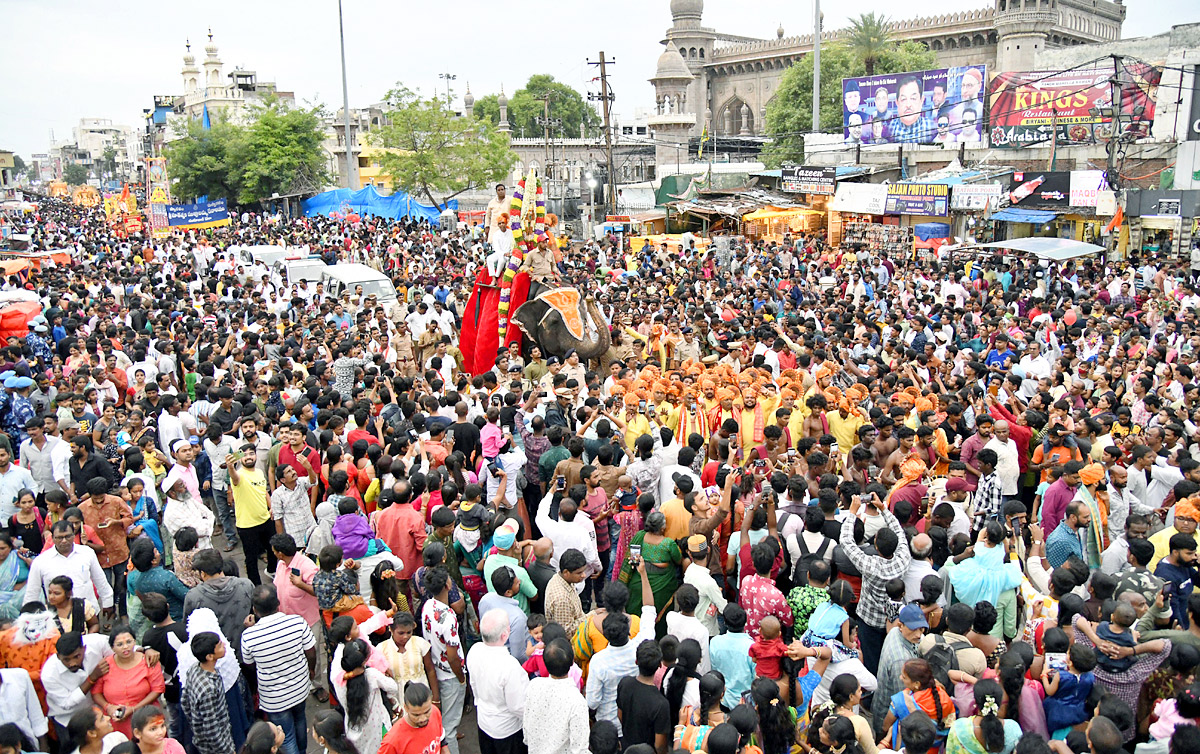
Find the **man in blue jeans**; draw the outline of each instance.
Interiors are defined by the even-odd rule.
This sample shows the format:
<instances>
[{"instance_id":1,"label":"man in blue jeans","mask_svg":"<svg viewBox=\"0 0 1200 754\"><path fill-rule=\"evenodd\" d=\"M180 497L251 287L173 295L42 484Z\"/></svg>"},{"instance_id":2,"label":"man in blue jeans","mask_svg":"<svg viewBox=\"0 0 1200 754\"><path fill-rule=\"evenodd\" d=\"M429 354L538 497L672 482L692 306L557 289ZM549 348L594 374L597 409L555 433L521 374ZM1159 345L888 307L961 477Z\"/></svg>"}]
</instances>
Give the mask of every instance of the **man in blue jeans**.
<instances>
[{"instance_id":1,"label":"man in blue jeans","mask_svg":"<svg viewBox=\"0 0 1200 754\"><path fill-rule=\"evenodd\" d=\"M283 728L285 739L279 754L306 754L308 738L305 705L316 670L316 639L303 617L279 612L279 601L275 586L267 584L255 588L252 597L253 623L244 630L241 640L242 663L254 666L258 683L260 709L267 714L269 720Z\"/></svg>"}]
</instances>

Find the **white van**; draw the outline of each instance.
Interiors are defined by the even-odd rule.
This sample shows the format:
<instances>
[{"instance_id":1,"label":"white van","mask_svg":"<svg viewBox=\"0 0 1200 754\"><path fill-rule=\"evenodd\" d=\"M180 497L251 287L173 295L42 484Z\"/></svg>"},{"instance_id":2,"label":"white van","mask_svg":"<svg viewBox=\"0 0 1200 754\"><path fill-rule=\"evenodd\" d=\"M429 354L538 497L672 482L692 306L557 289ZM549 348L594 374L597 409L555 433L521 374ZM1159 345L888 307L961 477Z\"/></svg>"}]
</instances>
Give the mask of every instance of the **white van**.
<instances>
[{"instance_id":1,"label":"white van","mask_svg":"<svg viewBox=\"0 0 1200 754\"><path fill-rule=\"evenodd\" d=\"M341 263L333 266L328 266L322 271L321 280L325 287L326 293L334 300L340 299L343 292L348 292L353 297L357 288L361 285L364 297L374 295L378 303L386 307L397 301L398 295L394 286L390 279L382 273L366 265Z\"/></svg>"},{"instance_id":2,"label":"white van","mask_svg":"<svg viewBox=\"0 0 1200 754\"><path fill-rule=\"evenodd\" d=\"M328 267L319 257L307 256L299 259L286 258L275 262L272 271L282 285L289 287L302 280L314 283L321 280L325 271Z\"/></svg>"}]
</instances>

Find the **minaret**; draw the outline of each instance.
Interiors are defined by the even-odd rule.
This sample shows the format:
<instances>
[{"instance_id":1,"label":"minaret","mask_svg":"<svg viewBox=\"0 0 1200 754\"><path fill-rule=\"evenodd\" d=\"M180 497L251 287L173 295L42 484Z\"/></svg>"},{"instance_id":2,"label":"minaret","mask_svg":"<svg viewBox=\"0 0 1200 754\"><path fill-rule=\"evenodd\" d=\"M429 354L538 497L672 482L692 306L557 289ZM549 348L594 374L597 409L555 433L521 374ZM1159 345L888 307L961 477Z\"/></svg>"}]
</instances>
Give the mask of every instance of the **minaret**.
<instances>
[{"instance_id":1,"label":"minaret","mask_svg":"<svg viewBox=\"0 0 1200 754\"><path fill-rule=\"evenodd\" d=\"M697 125L696 109L703 107L703 103L695 104L688 95L695 78L673 41L668 41L665 49L658 60L656 74L650 81L654 85L656 94L656 112L648 121L656 142L656 169L658 175L673 174L675 165L689 161L689 137Z\"/></svg>"},{"instance_id":2,"label":"minaret","mask_svg":"<svg viewBox=\"0 0 1200 754\"><path fill-rule=\"evenodd\" d=\"M470 114L473 110L474 98L470 90L469 82L467 81L466 92L463 98L464 108L464 112Z\"/></svg>"},{"instance_id":3,"label":"minaret","mask_svg":"<svg viewBox=\"0 0 1200 754\"><path fill-rule=\"evenodd\" d=\"M498 131L506 133L510 133L512 129L508 121L508 100L506 96L502 85L500 94L497 101L499 108L499 118Z\"/></svg>"},{"instance_id":4,"label":"minaret","mask_svg":"<svg viewBox=\"0 0 1200 754\"><path fill-rule=\"evenodd\" d=\"M181 74L183 81L185 94L191 94L197 90L200 71L196 66L195 58L190 51L190 39L185 44L186 51L183 57L184 65Z\"/></svg>"},{"instance_id":5,"label":"minaret","mask_svg":"<svg viewBox=\"0 0 1200 754\"><path fill-rule=\"evenodd\" d=\"M704 5L703 0L671 0L672 27L667 30L665 42L673 42L680 58L685 64L692 77L687 93L686 112L696 114L694 130L691 135L700 136L703 125L700 115L714 103L709 102L707 66L712 57L716 34L714 30L703 27L702 20Z\"/></svg>"},{"instance_id":6,"label":"minaret","mask_svg":"<svg viewBox=\"0 0 1200 754\"><path fill-rule=\"evenodd\" d=\"M1045 49L1050 32L1058 21L1059 13L1056 0L996 0L995 24L999 38L997 48L997 71L1027 71L1036 69L1036 55Z\"/></svg>"},{"instance_id":7,"label":"minaret","mask_svg":"<svg viewBox=\"0 0 1200 754\"><path fill-rule=\"evenodd\" d=\"M210 87L218 87L222 86L222 77L221 73L222 63L218 55L218 49L213 40L213 35L210 27L208 34L208 43L205 48L206 52L206 58L204 62L205 80L205 86Z\"/></svg>"}]
</instances>

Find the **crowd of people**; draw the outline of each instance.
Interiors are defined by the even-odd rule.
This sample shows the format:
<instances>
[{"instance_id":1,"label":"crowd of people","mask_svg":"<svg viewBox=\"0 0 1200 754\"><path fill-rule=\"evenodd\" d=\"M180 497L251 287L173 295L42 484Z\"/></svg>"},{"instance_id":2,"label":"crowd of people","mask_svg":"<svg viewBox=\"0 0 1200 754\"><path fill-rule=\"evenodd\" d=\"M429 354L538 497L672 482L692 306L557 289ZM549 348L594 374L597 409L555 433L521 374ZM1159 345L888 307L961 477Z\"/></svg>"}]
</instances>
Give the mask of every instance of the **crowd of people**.
<instances>
[{"instance_id":1,"label":"crowd of people","mask_svg":"<svg viewBox=\"0 0 1200 754\"><path fill-rule=\"evenodd\" d=\"M118 237L100 213L45 199L34 213L4 218L38 249L68 249L73 261L11 275L1 287L41 302L25 333L8 333L0 361L0 754L303 754L316 744L331 754L549 753L974 754L1182 754L1200 749L1200 594L1193 593L1200 505L1198 277L1170 258L1049 263L1021 258L920 259L828 244L822 232L762 242L717 233L710 246L620 248L613 239L541 248L542 275L596 297L614 345L598 362L514 344L483 374L464 373L457 338L470 288L492 250L483 227L242 214L227 228L154 239ZM235 253L239 245L304 245L330 263L364 260L393 278L398 301L289 283Z\"/></svg>"}]
</instances>

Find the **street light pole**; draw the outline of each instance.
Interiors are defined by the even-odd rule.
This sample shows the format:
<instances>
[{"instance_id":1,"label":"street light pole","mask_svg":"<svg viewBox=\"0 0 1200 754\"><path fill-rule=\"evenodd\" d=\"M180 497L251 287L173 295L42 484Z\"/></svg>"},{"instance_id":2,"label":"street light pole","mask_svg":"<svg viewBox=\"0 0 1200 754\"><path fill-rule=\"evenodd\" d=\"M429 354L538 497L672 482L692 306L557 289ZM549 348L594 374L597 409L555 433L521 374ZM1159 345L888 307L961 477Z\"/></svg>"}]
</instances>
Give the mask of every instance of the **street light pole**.
<instances>
[{"instance_id":1,"label":"street light pole","mask_svg":"<svg viewBox=\"0 0 1200 754\"><path fill-rule=\"evenodd\" d=\"M821 65L820 61L821 41L821 21L820 0L814 0L814 44L813 48L814 56L813 94L812 130L815 134L820 132L820 81Z\"/></svg>"},{"instance_id":2,"label":"street light pole","mask_svg":"<svg viewBox=\"0 0 1200 754\"><path fill-rule=\"evenodd\" d=\"M444 73L439 73L439 78L444 79L446 83L447 99L447 107L451 107L452 101L450 83L451 81L456 80L457 76L448 72Z\"/></svg>"},{"instance_id":3,"label":"street light pole","mask_svg":"<svg viewBox=\"0 0 1200 754\"><path fill-rule=\"evenodd\" d=\"M347 189L356 190L358 181L357 161L353 156L351 124L348 94L348 85L346 64L342 0L338 0L339 22L339 33L341 49L341 61L344 105L343 110L344 118L345 156L347 167Z\"/></svg>"}]
</instances>

